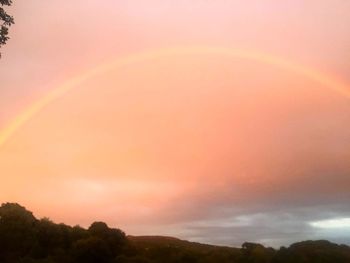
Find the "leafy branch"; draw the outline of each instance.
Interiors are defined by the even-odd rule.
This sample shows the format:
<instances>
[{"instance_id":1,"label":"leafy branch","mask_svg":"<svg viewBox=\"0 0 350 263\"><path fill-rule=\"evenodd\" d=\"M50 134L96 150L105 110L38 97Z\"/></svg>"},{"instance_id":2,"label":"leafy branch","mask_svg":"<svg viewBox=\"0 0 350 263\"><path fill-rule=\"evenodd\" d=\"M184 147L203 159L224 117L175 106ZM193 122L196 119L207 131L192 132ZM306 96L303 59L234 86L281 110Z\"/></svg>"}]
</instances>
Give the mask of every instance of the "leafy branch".
<instances>
[{"instance_id":1,"label":"leafy branch","mask_svg":"<svg viewBox=\"0 0 350 263\"><path fill-rule=\"evenodd\" d=\"M11 6L12 2L12 0L0 0L0 47L6 44L9 39L8 32L9 34L9 28L13 23L14 25L14 19L11 15L7 14L3 7L6 6Z\"/></svg>"}]
</instances>

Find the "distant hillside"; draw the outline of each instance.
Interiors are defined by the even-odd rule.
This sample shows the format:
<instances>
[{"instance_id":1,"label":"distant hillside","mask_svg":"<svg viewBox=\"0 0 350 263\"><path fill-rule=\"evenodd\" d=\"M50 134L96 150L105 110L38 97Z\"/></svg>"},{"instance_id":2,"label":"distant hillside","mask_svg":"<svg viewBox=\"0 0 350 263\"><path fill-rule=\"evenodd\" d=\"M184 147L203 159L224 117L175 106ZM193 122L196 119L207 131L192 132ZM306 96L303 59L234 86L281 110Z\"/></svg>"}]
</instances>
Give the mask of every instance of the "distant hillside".
<instances>
[{"instance_id":1,"label":"distant hillside","mask_svg":"<svg viewBox=\"0 0 350 263\"><path fill-rule=\"evenodd\" d=\"M165 262L238 262L237 260L241 254L241 250L237 248L218 246L204 244L182 240L173 237L153 236L129 236L130 244L136 248L139 254L154 261L150 262L163 262L164 258L169 260Z\"/></svg>"},{"instance_id":2,"label":"distant hillside","mask_svg":"<svg viewBox=\"0 0 350 263\"><path fill-rule=\"evenodd\" d=\"M244 243L241 248L226 247L209 245L186 241L171 237L155 236L126 236L124 232L118 229L109 228L104 222L95 222L87 229L76 226L72 227L64 224L56 224L48 219L36 219L31 212L18 204L7 203L0 206L0 263L350 263L350 247L345 245L338 245L325 240L315 241L306 241L293 244L287 248L283 247L279 249L267 248L257 243Z\"/></svg>"},{"instance_id":3,"label":"distant hillside","mask_svg":"<svg viewBox=\"0 0 350 263\"><path fill-rule=\"evenodd\" d=\"M160 245L167 246L188 247L196 248L201 249L225 249L227 248L232 249L236 249L231 247L217 246L199 243L195 242L191 242L186 240L182 240L178 238L166 236L127 236L128 239L136 245L141 246L147 246L151 247Z\"/></svg>"}]
</instances>

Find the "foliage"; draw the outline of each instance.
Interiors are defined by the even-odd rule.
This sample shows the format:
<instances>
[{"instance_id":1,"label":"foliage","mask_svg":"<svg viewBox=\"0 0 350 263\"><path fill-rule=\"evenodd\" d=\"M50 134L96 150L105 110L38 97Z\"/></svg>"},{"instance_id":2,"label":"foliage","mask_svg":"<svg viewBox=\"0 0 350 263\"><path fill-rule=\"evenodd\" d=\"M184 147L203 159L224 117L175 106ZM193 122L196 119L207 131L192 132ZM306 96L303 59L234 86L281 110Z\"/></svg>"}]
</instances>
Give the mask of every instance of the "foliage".
<instances>
[{"instance_id":1,"label":"foliage","mask_svg":"<svg viewBox=\"0 0 350 263\"><path fill-rule=\"evenodd\" d=\"M267 248L260 244L246 242L239 248L215 246L202 244L180 240L175 238L151 236L141 237L126 236L121 230L108 227L104 222L95 222L87 229L77 226L72 227L64 224L56 224L47 218L39 220L34 217L32 213L20 205L12 203L5 203L0 208L0 263L7 263L17 262L22 263L126 263L247 263L350 263L350 247L331 243L327 241L307 241L296 243L287 248L283 247L279 249Z\"/></svg>"},{"instance_id":2,"label":"foliage","mask_svg":"<svg viewBox=\"0 0 350 263\"><path fill-rule=\"evenodd\" d=\"M0 206L0 262L4 263L21 262L40 262L47 263L51 262L70 263L78 262L95 263L112 263L117 255L121 254L121 252L127 244L127 239L124 233L118 229L109 228L106 224L98 222L92 224L90 228L87 230L78 226L72 227L62 224L56 224L46 218L39 220L34 217L33 214L18 204L7 203Z\"/></svg>"},{"instance_id":3,"label":"foliage","mask_svg":"<svg viewBox=\"0 0 350 263\"><path fill-rule=\"evenodd\" d=\"M1 46L5 45L9 38L8 34L9 32L9 28L13 23L14 25L14 21L13 17L6 13L3 7L4 6L9 6L12 4L12 0L0 0L0 49L1 47Z\"/></svg>"}]
</instances>

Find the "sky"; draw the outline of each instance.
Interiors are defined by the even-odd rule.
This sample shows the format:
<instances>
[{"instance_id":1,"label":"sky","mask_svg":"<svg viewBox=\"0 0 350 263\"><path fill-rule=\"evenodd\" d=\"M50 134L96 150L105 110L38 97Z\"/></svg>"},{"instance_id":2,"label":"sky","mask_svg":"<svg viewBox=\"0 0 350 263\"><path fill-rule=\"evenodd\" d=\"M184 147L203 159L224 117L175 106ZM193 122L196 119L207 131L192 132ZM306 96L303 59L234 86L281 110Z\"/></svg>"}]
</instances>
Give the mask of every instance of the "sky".
<instances>
[{"instance_id":1,"label":"sky","mask_svg":"<svg viewBox=\"0 0 350 263\"><path fill-rule=\"evenodd\" d=\"M10 29L11 39L1 50L0 71L0 137L22 117L26 116L0 146L0 202L17 202L25 206L38 217L50 217L53 221L88 227L93 221L101 220L132 235L167 235L204 243L239 246L246 241L258 242L275 247L306 239L327 239L335 242L350 244L350 79L350 2L343 0L250 0L193 0L189 1L151 0L61 1L17 0L9 10L17 23ZM232 55L242 51L247 55Z\"/></svg>"}]
</instances>

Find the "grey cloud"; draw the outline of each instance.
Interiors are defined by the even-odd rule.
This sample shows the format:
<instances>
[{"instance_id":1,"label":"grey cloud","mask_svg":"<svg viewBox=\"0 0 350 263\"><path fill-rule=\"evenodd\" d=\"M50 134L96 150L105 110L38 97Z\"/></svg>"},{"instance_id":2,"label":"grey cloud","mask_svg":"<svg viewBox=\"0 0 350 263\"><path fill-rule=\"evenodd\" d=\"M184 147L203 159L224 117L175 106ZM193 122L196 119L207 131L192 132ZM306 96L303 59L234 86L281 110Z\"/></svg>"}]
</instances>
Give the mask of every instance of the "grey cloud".
<instances>
[{"instance_id":1,"label":"grey cloud","mask_svg":"<svg viewBox=\"0 0 350 263\"><path fill-rule=\"evenodd\" d=\"M281 245L288 245L294 242L311 239L328 239L337 242L350 244L350 236L349 238L350 229L343 231L329 229L325 230L315 228L311 226L310 222L329 218L350 217L350 212L345 212L343 207L302 207L304 208L285 209L281 209L274 211L251 214L233 216L230 218L196 221L184 224L183 228L187 229L190 240L207 243L240 246L243 241L259 242L269 246L279 247Z\"/></svg>"}]
</instances>

